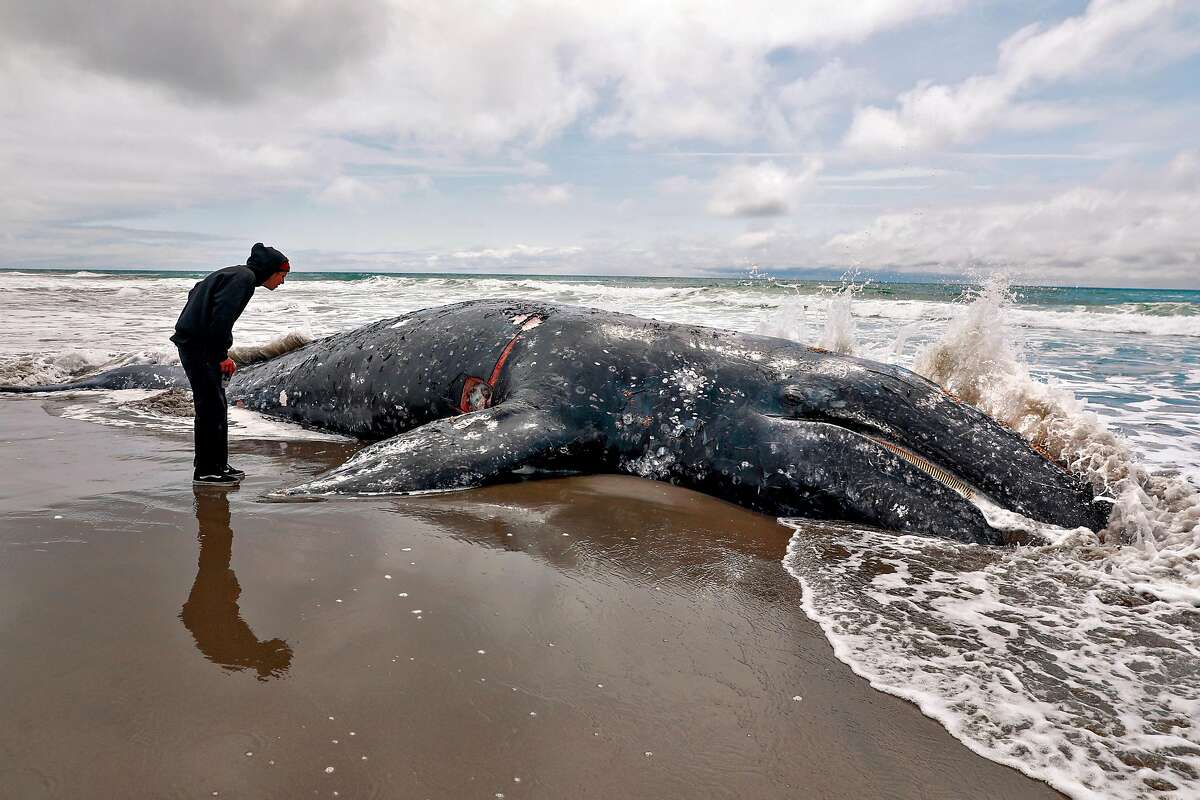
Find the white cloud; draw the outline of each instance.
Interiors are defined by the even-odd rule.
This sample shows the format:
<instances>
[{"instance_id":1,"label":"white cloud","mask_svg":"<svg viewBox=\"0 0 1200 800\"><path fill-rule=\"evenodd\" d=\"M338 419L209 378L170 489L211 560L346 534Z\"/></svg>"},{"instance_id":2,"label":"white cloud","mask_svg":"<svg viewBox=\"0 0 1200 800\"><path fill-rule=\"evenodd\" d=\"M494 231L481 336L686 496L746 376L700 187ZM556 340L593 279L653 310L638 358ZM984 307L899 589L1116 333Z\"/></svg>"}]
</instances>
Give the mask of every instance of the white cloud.
<instances>
[{"instance_id":1,"label":"white cloud","mask_svg":"<svg viewBox=\"0 0 1200 800\"><path fill-rule=\"evenodd\" d=\"M428 191L433 188L433 180L429 175L421 173L403 174L362 178L345 175L337 175L321 188L313 193L313 200L326 206L360 208L382 201L387 198L412 193Z\"/></svg>"},{"instance_id":2,"label":"white cloud","mask_svg":"<svg viewBox=\"0 0 1200 800\"><path fill-rule=\"evenodd\" d=\"M870 183L885 181L904 181L921 179L938 178L962 174L959 172L943 168L909 166L905 167L860 170L845 174L828 174L820 177L820 182L853 183L857 182Z\"/></svg>"},{"instance_id":3,"label":"white cloud","mask_svg":"<svg viewBox=\"0 0 1200 800\"><path fill-rule=\"evenodd\" d=\"M770 244L779 238L779 232L773 229L767 229L763 230L757 230L747 231L739 235L733 240L732 245L735 249L754 250L760 249Z\"/></svg>"},{"instance_id":4,"label":"white cloud","mask_svg":"<svg viewBox=\"0 0 1200 800\"><path fill-rule=\"evenodd\" d=\"M816 138L821 130L829 125L836 112L881 92L878 83L866 70L847 67L843 60L834 58L811 75L797 79L779 89L774 115L768 115L768 122L771 126L772 138L781 142L804 142Z\"/></svg>"},{"instance_id":5,"label":"white cloud","mask_svg":"<svg viewBox=\"0 0 1200 800\"><path fill-rule=\"evenodd\" d=\"M826 257L873 267L922 272L958 272L973 264L1002 266L1024 271L1024 278L1033 282L1059 281L1114 285L1195 285L1200 266L1200 185L1187 183L1198 178L1195 152L1181 154L1160 173L1145 176L1138 186L1113 186L1102 183L1077 186L1037 199L892 212L878 216L861 231L833 236L824 247Z\"/></svg>"},{"instance_id":6,"label":"white cloud","mask_svg":"<svg viewBox=\"0 0 1200 800\"><path fill-rule=\"evenodd\" d=\"M791 204L802 190L810 184L821 167L821 161L809 158L799 173L788 172L773 162L767 161L752 165L738 165L722 171L714 181L712 194L707 207L710 213L718 216L741 217L754 217L777 216L787 213Z\"/></svg>"},{"instance_id":7,"label":"white cloud","mask_svg":"<svg viewBox=\"0 0 1200 800\"><path fill-rule=\"evenodd\" d=\"M597 135L631 137L634 143L679 139L750 140L760 135L778 105L794 109L821 102L853 73L835 61L777 97L769 55L780 48L814 49L861 41L879 32L957 8L962 0L876 0L864 6L825 0L784 8L768 0L754 0L736 7L712 0L665 4L567 2L489 3L374 0L336 11L317 0L285 0L245 9L229 0L181 12L134 0L98 5L75 0L49 0L45 3L0 3L0 177L7 189L2 209L21 219L122 219L234 197L251 199L289 190L332 199L345 195L350 184L331 185L342 174L363 175L359 165L385 166L407 154L470 166L484 155L514 172L533 168L530 153L574 126Z\"/></svg>"},{"instance_id":8,"label":"white cloud","mask_svg":"<svg viewBox=\"0 0 1200 800\"><path fill-rule=\"evenodd\" d=\"M670 196L674 195L681 196L693 195L704 190L699 180L686 175L675 175L655 182L655 189L660 195Z\"/></svg>"},{"instance_id":9,"label":"white cloud","mask_svg":"<svg viewBox=\"0 0 1200 800\"><path fill-rule=\"evenodd\" d=\"M116 226L51 224L31 228L0 230L0 265L12 267L61 267L74 264L80 268L170 268L211 269L214 265L209 259L213 253L243 254L248 243L244 237L206 236L187 231L153 230Z\"/></svg>"},{"instance_id":10,"label":"white cloud","mask_svg":"<svg viewBox=\"0 0 1200 800\"><path fill-rule=\"evenodd\" d=\"M0 226L5 227L56 220L126 219L217 201L245 202L296 189L318 191L338 174L343 164L378 155L343 140L315 136L301 126L258 120L250 124L240 108L215 104L181 103L162 90L103 75L86 73L37 58L19 58L10 54L0 69L0 176L6 191L0 195Z\"/></svg>"},{"instance_id":11,"label":"white cloud","mask_svg":"<svg viewBox=\"0 0 1200 800\"><path fill-rule=\"evenodd\" d=\"M358 179L340 174L314 196L318 202L330 205L352 205L379 199L380 195L378 191L366 183Z\"/></svg>"},{"instance_id":12,"label":"white cloud","mask_svg":"<svg viewBox=\"0 0 1200 800\"><path fill-rule=\"evenodd\" d=\"M548 246L537 246L522 244L516 244L511 246L501 247L482 248L473 250L460 250L449 254L450 258L463 261L476 261L481 260L496 261L564 258L577 255L585 251L581 246L566 246L562 247Z\"/></svg>"},{"instance_id":13,"label":"white cloud","mask_svg":"<svg viewBox=\"0 0 1200 800\"><path fill-rule=\"evenodd\" d=\"M769 0L749 0L736 6L714 0L685 0L679 3L530 1L522 3L402 0L369 0L343 8L308 0L256 4L253 8L222 0L183 9L130 0L101 4L70 0L0 5L0 42L17 55L49 54L90 72L223 102L265 101L251 112L257 129L283 128L310 119L326 130L357 130L438 148L493 149L512 142L535 146L550 140L591 110L596 132L660 141L694 137L725 142L759 132L763 105L773 103L768 55L781 48L816 49L860 42L881 31L956 9L963 0L879 0L857 5L821 0L785 7ZM836 61L786 91L781 101L788 108L812 106L843 86L853 73Z\"/></svg>"},{"instance_id":14,"label":"white cloud","mask_svg":"<svg viewBox=\"0 0 1200 800\"><path fill-rule=\"evenodd\" d=\"M698 139L728 143L754 138L780 116L818 106L835 87L843 89L843 103L853 99L844 90L857 74L837 62L818 71L809 86L794 83L788 96L780 98L771 86L767 55L779 49L819 50L838 45L858 43L877 33L924 17L946 13L962 5L958 0L880 0L856 4L825 0L786 4L765 0L748 0L735 4L714 0L693 0L673 3L630 3L594 6L598 15L588 22L597 36L581 42L578 63L597 89L610 87L611 103L602 110L593 130L604 136L623 135L647 142Z\"/></svg>"},{"instance_id":15,"label":"white cloud","mask_svg":"<svg viewBox=\"0 0 1200 800\"><path fill-rule=\"evenodd\" d=\"M873 263L952 267L966 257L1023 260L1072 275L1080 253L1097 263L1133 265L1140 245L1172 274L1197 249L1181 219L1200 183L1196 152L1181 153L1153 187L1138 183L1136 164L1119 181L1040 189L1035 174L1088 175L1127 155L1135 140L1160 154L1196 127L1195 91L1135 82L1151 67L1197 50L1196 3L1144 0L1095 2L1076 18L1020 31L1004 41L993 71L958 82L950 62L890 108L863 108L844 142L859 149L828 154L822 144L858 103L876 103L889 65L852 50L872 36L960 8L966 0L844 0L644 3L369 0L343 13L318 0L275 0L244 11L230 0L178 14L138 0L86 6L78 0L7 4L0 2L0 263L189 264L186 249L243 249L240 232L220 228L291 219L312 253L344 236L341 215L353 214L365 254L321 254L322 263L364 263L381 267L663 273L725 268L743 258L786 266L845 263L863 254ZM862 169L862 156L937 149L983 137L992 130L1018 130L1037 153L931 155L891 169ZM1086 96L1041 91L1057 84L1116 76L1152 99L1125 101L1120 114ZM475 245L480 216L507 202L567 208L550 216L514 206L498 245ZM1098 119L1105 123L1084 146L1044 136L1048 130ZM778 217L802 203L805 211L737 235L738 221L716 224L705 216ZM869 217L902 194L921 204L925 216L902 206L873 222ZM213 238L148 229L193 225L214 231ZM587 250L557 245L508 245L503 242L587 242ZM865 224L877 239L832 234ZM963 30L986 18L964 15L949 24ZM1060 164L1009 161L1014 157L1074 160ZM840 174L824 174L810 157L819 155ZM571 165L571 185L547 165ZM588 219L569 206L586 195ZM675 158L682 150L723 159ZM160 33L179 24L186 28L175 38ZM1064 219L1065 236L1044 220Z\"/></svg>"},{"instance_id":16,"label":"white cloud","mask_svg":"<svg viewBox=\"0 0 1200 800\"><path fill-rule=\"evenodd\" d=\"M571 185L565 184L546 184L520 183L504 187L504 195L511 201L540 206L560 206L568 204L571 200L573 194Z\"/></svg>"},{"instance_id":17,"label":"white cloud","mask_svg":"<svg viewBox=\"0 0 1200 800\"><path fill-rule=\"evenodd\" d=\"M995 121L995 128L1024 133L1041 133L1100 121L1111 111L1086 102L1069 103L1063 102L1024 102L1014 101L1001 110Z\"/></svg>"},{"instance_id":18,"label":"white cloud","mask_svg":"<svg viewBox=\"0 0 1200 800\"><path fill-rule=\"evenodd\" d=\"M48 50L90 72L115 76L210 100L242 102L281 91L311 94L314 89L331 90L350 67L374 55L385 41L390 10L386 0L362 0L341 4L307 0L271 3L244 3L237 0L207 0L202 3L162 3L143 0L41 0L0 3L0 47L10 51L30 47ZM266 116L259 124L287 124L287 118Z\"/></svg>"},{"instance_id":19,"label":"white cloud","mask_svg":"<svg viewBox=\"0 0 1200 800\"><path fill-rule=\"evenodd\" d=\"M1167 167L1166 175L1169 185L1181 189L1189 189L1200 193L1200 150L1192 149L1179 152L1172 160Z\"/></svg>"},{"instance_id":20,"label":"white cloud","mask_svg":"<svg viewBox=\"0 0 1200 800\"><path fill-rule=\"evenodd\" d=\"M998 125L1019 126L1023 123L1016 111L1032 112L1024 124L1040 127L1080 121L1080 110L1032 106L1014 109L1015 100L1022 94L1050 84L1121 71L1139 65L1162 63L1200 51L1200 29L1193 11L1177 0L1094 0L1083 14L1047 28L1031 24L1000 44L996 72L973 76L954 86L924 82L899 96L897 109L870 107L859 110L843 142L850 151L878 157L905 156L976 140Z\"/></svg>"}]
</instances>

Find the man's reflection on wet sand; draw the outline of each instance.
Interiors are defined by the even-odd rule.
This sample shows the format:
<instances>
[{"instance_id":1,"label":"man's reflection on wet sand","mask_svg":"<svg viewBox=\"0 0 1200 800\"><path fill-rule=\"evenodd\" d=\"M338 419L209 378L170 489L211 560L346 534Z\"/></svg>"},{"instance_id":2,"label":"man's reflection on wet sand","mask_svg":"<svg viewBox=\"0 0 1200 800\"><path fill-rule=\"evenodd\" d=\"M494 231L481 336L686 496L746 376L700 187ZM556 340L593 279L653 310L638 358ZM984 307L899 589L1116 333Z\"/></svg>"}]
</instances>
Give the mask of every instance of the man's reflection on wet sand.
<instances>
[{"instance_id":1,"label":"man's reflection on wet sand","mask_svg":"<svg viewBox=\"0 0 1200 800\"><path fill-rule=\"evenodd\" d=\"M227 488L195 487L194 492L200 551L196 578L179 616L194 638L198 649L210 660L231 671L254 669L260 681L287 675L293 653L290 646L282 639L258 640L249 626L241 617L238 602L241 590L234 571L230 567L233 537Z\"/></svg>"}]
</instances>

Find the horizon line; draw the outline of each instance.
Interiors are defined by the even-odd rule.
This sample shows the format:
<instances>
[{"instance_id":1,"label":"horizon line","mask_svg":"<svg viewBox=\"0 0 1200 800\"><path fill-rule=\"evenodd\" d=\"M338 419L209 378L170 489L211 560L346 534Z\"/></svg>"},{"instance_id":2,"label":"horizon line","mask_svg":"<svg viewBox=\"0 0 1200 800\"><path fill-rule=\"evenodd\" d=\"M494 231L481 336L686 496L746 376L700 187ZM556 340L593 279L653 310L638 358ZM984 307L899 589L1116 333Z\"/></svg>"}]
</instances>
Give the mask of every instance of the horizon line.
<instances>
[{"instance_id":1,"label":"horizon line","mask_svg":"<svg viewBox=\"0 0 1200 800\"><path fill-rule=\"evenodd\" d=\"M758 276L733 272L702 275L639 275L617 274L560 273L455 272L451 271L431 272L397 269L337 269L297 270L288 277L304 280L306 276L350 274L377 275L406 275L420 277L439 277L443 276L489 278L530 278L564 280L579 279L613 280L618 279L683 280L758 281L767 282L775 279L813 282L836 280L853 283L846 275L821 277L805 277L785 274L807 271L801 267L779 270L779 276L765 271ZM151 267L0 267L0 273L16 272L79 273L157 273L170 272L207 274L217 268ZM887 277L864 276L867 282L933 285L953 285L974 286L981 285L984 281L963 276L933 275L921 278L885 273ZM1115 290L1130 291L1189 292L1200 293L1200 288L1131 286L1110 286L1075 284L1039 284L1014 282L1009 285L1015 288ZM824 268L811 268L812 273Z\"/></svg>"}]
</instances>

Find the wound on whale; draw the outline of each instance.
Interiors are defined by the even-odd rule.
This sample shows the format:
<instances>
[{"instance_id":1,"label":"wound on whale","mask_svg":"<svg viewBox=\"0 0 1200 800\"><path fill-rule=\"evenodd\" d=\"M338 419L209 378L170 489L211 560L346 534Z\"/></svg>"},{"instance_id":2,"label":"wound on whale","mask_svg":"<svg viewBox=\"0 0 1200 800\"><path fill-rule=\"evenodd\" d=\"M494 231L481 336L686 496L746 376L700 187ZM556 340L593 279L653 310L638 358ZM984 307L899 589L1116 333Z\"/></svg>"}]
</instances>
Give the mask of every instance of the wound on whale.
<instances>
[{"instance_id":1,"label":"wound on whale","mask_svg":"<svg viewBox=\"0 0 1200 800\"><path fill-rule=\"evenodd\" d=\"M937 385L901 367L815 350L788 340L646 319L587 308L511 300L482 300L426 309L327 337L239 371L226 389L230 401L265 414L374 442L337 468L281 493L288 496L405 494L449 491L549 474L621 472L687 487L772 515L841 520L977 543L1002 543L1004 536L989 526L979 508L987 504L1056 526L1102 528L1108 512L1089 487L980 411L945 394ZM81 382L18 390L187 386L181 369L143 366L121 368Z\"/></svg>"}]
</instances>

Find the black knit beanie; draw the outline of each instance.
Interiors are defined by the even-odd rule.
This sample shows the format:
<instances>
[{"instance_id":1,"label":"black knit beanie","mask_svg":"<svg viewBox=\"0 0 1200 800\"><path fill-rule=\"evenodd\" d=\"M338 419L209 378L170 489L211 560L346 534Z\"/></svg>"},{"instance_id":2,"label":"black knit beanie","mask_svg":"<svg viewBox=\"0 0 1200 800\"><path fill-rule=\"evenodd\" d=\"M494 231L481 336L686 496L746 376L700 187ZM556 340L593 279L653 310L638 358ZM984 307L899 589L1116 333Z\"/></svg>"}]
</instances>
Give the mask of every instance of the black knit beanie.
<instances>
[{"instance_id":1,"label":"black knit beanie","mask_svg":"<svg viewBox=\"0 0 1200 800\"><path fill-rule=\"evenodd\" d=\"M253 245L251 252L246 264L254 272L257 279L257 284L261 285L276 272L280 271L285 265L289 263L287 257L281 252L275 248L266 246L261 242Z\"/></svg>"}]
</instances>

